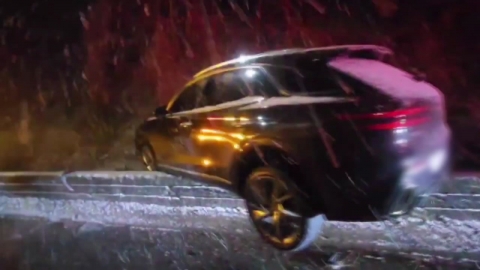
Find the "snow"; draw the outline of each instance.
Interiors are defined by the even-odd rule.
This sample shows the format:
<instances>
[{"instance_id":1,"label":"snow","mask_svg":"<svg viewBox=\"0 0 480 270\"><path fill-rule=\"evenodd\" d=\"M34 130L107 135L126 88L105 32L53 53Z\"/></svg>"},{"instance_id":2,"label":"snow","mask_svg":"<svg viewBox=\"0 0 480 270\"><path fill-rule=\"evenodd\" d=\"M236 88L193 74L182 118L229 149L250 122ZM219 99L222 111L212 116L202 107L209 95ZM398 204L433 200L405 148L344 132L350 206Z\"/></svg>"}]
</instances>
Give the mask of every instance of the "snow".
<instances>
[{"instance_id":1,"label":"snow","mask_svg":"<svg viewBox=\"0 0 480 270\"><path fill-rule=\"evenodd\" d=\"M121 202L102 200L87 200L79 199L63 200L32 197L12 197L0 196L1 211L2 216L16 216L40 218L44 218L52 221L65 220L111 224L124 224L145 226L158 225L170 227L180 226L182 220L189 217L192 218L199 216L216 219L221 218L229 218L243 216L246 214L244 209L215 206L206 207L193 205L173 206L146 203L132 202ZM203 228L202 224L199 228Z\"/></svg>"},{"instance_id":2,"label":"snow","mask_svg":"<svg viewBox=\"0 0 480 270\"><path fill-rule=\"evenodd\" d=\"M239 230L256 234L248 218L243 201L237 198L229 198L212 196L198 197L209 194L200 191L206 186L175 186L184 183L179 179L162 173L146 172L116 172L100 171L98 172L77 172L66 175L75 191L61 198L50 193L48 198L43 194L27 194L19 195L17 189L10 191L7 196L0 195L0 212L2 216L11 216L25 218L39 218L51 221L73 221L104 224L142 226L153 227L166 230L177 230L183 228L222 232L229 232ZM467 214L477 211L478 194L458 194L455 188L452 195L435 194L438 198L470 197L471 203L463 206L472 208L454 209L445 207L453 207L447 200L433 208L425 209L418 215L427 219L411 216L406 216L391 222L354 223L336 222L326 222L321 237L313 243L318 246L334 246L338 248L359 248L369 250L387 250L400 253L435 254L439 256L452 256L451 251L464 258L477 258L480 253L480 219ZM171 185L162 187L175 191L174 193L162 194L155 192L156 200L138 200L139 197L151 197L146 191L152 187L150 180L158 180L166 177L161 183ZM104 187L106 184L128 186L144 189L137 194L121 194L113 187L110 195ZM446 210L464 213L463 219L450 218L454 215L439 213ZM89 194L80 195L87 192L79 188L89 185L90 179L92 188L99 185L101 189L92 189ZM36 184L51 184L51 182L37 181ZM469 185L477 185L478 181L473 179ZM209 187L207 188L219 191L218 188ZM128 179L128 182L119 182L123 179ZM172 178L172 182L164 181Z\"/></svg>"},{"instance_id":3,"label":"snow","mask_svg":"<svg viewBox=\"0 0 480 270\"><path fill-rule=\"evenodd\" d=\"M18 216L34 218L42 218L52 221L70 220L75 221L101 224L124 225L156 227L162 229L179 229L184 228L206 230L213 230L221 232L236 230L248 231L255 233L244 208L232 208L216 206L206 207L191 205L173 207L171 206L145 203L91 200L63 200L43 198L27 197L20 198L0 196L1 213L5 216ZM314 245L323 246L336 246L340 248L362 248L368 250L387 250L398 252L434 253L438 254L454 252L465 254L464 258L473 257L480 252L480 236L477 232L480 227L480 222L476 220L461 221L450 219L442 221L430 221L422 222L417 218L405 217L398 220L398 223L385 222L363 223L326 222L323 233L320 238L315 241Z\"/></svg>"},{"instance_id":4,"label":"snow","mask_svg":"<svg viewBox=\"0 0 480 270\"><path fill-rule=\"evenodd\" d=\"M332 68L355 78L384 92L389 95L402 100L413 98L424 98L437 100L442 103L443 99L443 96L437 88L427 82L415 80L411 74L385 63L378 61L366 59L337 58L329 62L328 65Z\"/></svg>"},{"instance_id":5,"label":"snow","mask_svg":"<svg viewBox=\"0 0 480 270\"><path fill-rule=\"evenodd\" d=\"M146 178L150 178L154 179L160 177L172 177L171 175L160 172L140 171L76 171L72 172L58 171L51 171L47 172L39 171L5 171L0 173L0 177L55 177L66 176L71 177L94 178L104 178L111 179L112 177L133 178L139 177Z\"/></svg>"},{"instance_id":6,"label":"snow","mask_svg":"<svg viewBox=\"0 0 480 270\"><path fill-rule=\"evenodd\" d=\"M386 47L375 45L368 45L357 44L353 45L338 45L336 46L318 47L304 50L307 52L314 51L325 51L339 49L347 49L351 51L369 50L374 52L381 56L384 55L389 55L393 54L393 51Z\"/></svg>"},{"instance_id":7,"label":"snow","mask_svg":"<svg viewBox=\"0 0 480 270\"><path fill-rule=\"evenodd\" d=\"M174 176L161 172L138 171L77 171L69 173L68 172L68 176L71 177L94 178L98 178L111 179L112 177L131 178L139 178L137 177L153 179L168 177L170 178L174 177Z\"/></svg>"}]
</instances>

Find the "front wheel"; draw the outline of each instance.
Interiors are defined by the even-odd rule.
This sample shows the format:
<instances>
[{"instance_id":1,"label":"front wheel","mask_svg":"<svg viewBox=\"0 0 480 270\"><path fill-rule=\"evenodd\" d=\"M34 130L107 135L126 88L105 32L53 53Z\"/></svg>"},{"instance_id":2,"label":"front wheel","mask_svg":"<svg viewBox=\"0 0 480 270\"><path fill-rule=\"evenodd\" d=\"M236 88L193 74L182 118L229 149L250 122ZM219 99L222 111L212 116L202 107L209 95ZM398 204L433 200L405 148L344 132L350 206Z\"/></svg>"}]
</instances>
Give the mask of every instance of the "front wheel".
<instances>
[{"instance_id":1,"label":"front wheel","mask_svg":"<svg viewBox=\"0 0 480 270\"><path fill-rule=\"evenodd\" d=\"M157 161L155 155L155 153L150 145L146 144L140 148L140 153L142 161L146 168L150 171L156 171L157 169Z\"/></svg>"},{"instance_id":2,"label":"front wheel","mask_svg":"<svg viewBox=\"0 0 480 270\"><path fill-rule=\"evenodd\" d=\"M294 183L287 175L276 169L267 167L263 167L255 170L247 179L245 187L245 196L247 209L251 220L254 226L264 240L277 249L287 251L299 251L308 247L315 241L322 230L326 219L324 215L319 215L315 217L310 217L308 204Z\"/></svg>"}]
</instances>

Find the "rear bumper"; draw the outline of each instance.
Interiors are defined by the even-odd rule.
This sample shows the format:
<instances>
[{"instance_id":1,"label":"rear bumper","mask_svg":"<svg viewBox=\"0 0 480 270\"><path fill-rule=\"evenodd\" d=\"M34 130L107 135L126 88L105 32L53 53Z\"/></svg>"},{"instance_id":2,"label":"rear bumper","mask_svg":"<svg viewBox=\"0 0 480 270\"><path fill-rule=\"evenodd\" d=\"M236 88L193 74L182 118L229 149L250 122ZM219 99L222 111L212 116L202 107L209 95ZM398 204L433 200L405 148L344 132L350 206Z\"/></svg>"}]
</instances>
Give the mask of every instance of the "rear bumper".
<instances>
[{"instance_id":1,"label":"rear bumper","mask_svg":"<svg viewBox=\"0 0 480 270\"><path fill-rule=\"evenodd\" d=\"M380 185L372 187L367 194L365 201L371 209L374 219L385 219L391 217L400 216L408 213L421 203L430 194L439 192L447 181L451 178L451 167L450 151L449 147L445 146L418 156L410 160L403 160L397 165L402 168L397 171L386 181L379 181Z\"/></svg>"},{"instance_id":2,"label":"rear bumper","mask_svg":"<svg viewBox=\"0 0 480 270\"><path fill-rule=\"evenodd\" d=\"M306 184L301 189L306 193L314 212L326 214L329 220L353 222L366 221L375 221L407 213L420 203L422 198L429 194L438 192L449 178L451 173L450 146L450 132L447 125L431 131L434 136L427 134L420 134L418 142L407 151L400 151L396 141L389 137L370 136L370 141L353 141L337 142L335 152L340 167L328 166L331 162L327 155L320 154L310 149L319 149L315 147L297 147L303 151L298 156L307 157L299 162L303 166L301 171L308 172ZM306 141L310 144L318 141ZM360 138L356 136L350 139Z\"/></svg>"},{"instance_id":3,"label":"rear bumper","mask_svg":"<svg viewBox=\"0 0 480 270\"><path fill-rule=\"evenodd\" d=\"M341 185L339 189L342 199L332 196L326 203L329 209L329 219L344 221L375 221L403 215L408 213L422 202L423 198L430 194L439 192L446 182L450 179L451 173L450 144L446 142L435 147L419 151L414 155L407 158L391 157L383 159L384 162L378 162L365 158L361 162L357 162L352 170L340 170L336 178ZM329 193L334 194L335 190Z\"/></svg>"},{"instance_id":4,"label":"rear bumper","mask_svg":"<svg viewBox=\"0 0 480 270\"><path fill-rule=\"evenodd\" d=\"M399 216L407 214L422 203L427 197L430 194L439 192L447 181L451 178L451 165L445 165L442 169L434 172L425 172L418 175L422 182L418 185L411 185L405 184L401 179L396 189L390 196L390 198L386 201L384 205L379 208L382 217L386 218Z\"/></svg>"}]
</instances>

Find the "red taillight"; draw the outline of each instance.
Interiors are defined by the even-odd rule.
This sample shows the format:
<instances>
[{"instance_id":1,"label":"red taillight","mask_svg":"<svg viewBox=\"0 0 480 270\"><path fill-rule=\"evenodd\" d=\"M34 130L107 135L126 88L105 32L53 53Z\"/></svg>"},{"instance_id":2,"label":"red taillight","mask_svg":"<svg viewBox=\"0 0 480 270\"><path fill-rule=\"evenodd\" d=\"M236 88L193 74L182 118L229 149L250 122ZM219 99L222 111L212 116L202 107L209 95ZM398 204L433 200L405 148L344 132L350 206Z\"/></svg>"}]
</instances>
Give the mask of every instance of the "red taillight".
<instances>
[{"instance_id":1,"label":"red taillight","mask_svg":"<svg viewBox=\"0 0 480 270\"><path fill-rule=\"evenodd\" d=\"M365 129L374 130L392 130L396 129L403 128L411 127L423 124L427 122L428 122L428 118L424 117L422 118L407 120L398 120L392 123L378 124L367 125Z\"/></svg>"},{"instance_id":2,"label":"red taillight","mask_svg":"<svg viewBox=\"0 0 480 270\"><path fill-rule=\"evenodd\" d=\"M428 122L429 118L425 113L429 111L429 107L415 107L413 108L403 109L394 111L384 112L365 114L349 114L339 115L339 119L344 120L355 120L359 123L365 121L361 127L370 130L393 130L395 129L411 127L423 124Z\"/></svg>"}]
</instances>

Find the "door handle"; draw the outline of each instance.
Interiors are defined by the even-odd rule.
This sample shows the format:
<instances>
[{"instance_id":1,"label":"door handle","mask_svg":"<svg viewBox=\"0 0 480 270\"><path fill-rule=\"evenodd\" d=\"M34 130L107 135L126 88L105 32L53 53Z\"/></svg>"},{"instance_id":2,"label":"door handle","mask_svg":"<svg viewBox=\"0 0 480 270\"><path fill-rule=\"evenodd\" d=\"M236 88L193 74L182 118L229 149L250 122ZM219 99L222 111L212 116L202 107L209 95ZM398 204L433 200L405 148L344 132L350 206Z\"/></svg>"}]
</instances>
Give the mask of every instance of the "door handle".
<instances>
[{"instance_id":1,"label":"door handle","mask_svg":"<svg viewBox=\"0 0 480 270\"><path fill-rule=\"evenodd\" d=\"M192 122L189 120L184 120L180 122L179 126L183 128L187 128L192 126Z\"/></svg>"}]
</instances>

